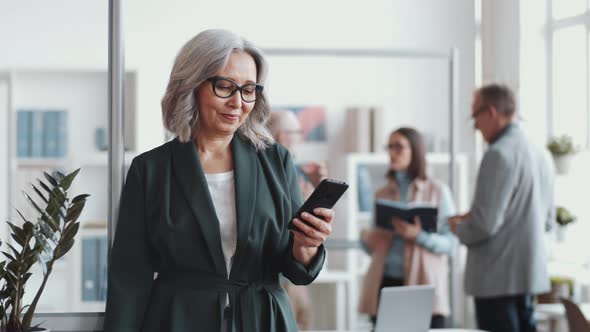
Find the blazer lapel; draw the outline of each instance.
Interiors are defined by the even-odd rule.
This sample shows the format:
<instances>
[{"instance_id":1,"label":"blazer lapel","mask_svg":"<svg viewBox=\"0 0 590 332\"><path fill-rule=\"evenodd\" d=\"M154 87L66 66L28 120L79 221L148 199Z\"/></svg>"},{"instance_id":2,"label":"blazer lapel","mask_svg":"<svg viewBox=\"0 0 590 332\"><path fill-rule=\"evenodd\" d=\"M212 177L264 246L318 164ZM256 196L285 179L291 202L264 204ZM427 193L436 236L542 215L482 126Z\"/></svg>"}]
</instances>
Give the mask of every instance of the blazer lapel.
<instances>
[{"instance_id":1,"label":"blazer lapel","mask_svg":"<svg viewBox=\"0 0 590 332\"><path fill-rule=\"evenodd\" d=\"M237 239L236 254L233 261L232 270L242 261L241 256L247 252L248 238L253 220L254 206L256 201L257 181L258 174L256 152L253 147L236 134L232 141L232 145L234 168L235 190L237 226Z\"/></svg>"},{"instance_id":2,"label":"blazer lapel","mask_svg":"<svg viewBox=\"0 0 590 332\"><path fill-rule=\"evenodd\" d=\"M177 175L178 183L181 187L184 194L199 225L208 248L213 260L217 274L222 275L227 275L225 263L221 243L219 223L200 161L196 147L193 142L182 143L175 139L172 156L174 171Z\"/></svg>"}]
</instances>

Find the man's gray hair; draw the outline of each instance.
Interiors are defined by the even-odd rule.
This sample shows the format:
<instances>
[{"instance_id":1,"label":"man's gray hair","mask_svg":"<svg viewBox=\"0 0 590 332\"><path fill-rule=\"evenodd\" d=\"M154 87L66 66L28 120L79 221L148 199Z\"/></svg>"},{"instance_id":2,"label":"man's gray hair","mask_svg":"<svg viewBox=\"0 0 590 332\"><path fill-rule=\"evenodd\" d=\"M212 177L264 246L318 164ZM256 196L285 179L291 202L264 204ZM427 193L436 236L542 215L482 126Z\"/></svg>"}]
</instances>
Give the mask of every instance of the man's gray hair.
<instances>
[{"instance_id":1,"label":"man's gray hair","mask_svg":"<svg viewBox=\"0 0 590 332\"><path fill-rule=\"evenodd\" d=\"M188 142L194 138L199 129L199 113L195 90L210 77L220 71L227 63L230 56L233 52L240 51L247 53L254 59L257 71L257 83L263 85L265 81L267 72L267 63L261 51L248 41L235 33L225 30L212 29L201 32L186 43L176 57L165 94L161 102L164 125L171 132L178 136L180 142ZM266 123L270 116L270 108L265 91L256 98L254 107L244 123L239 127L237 133L252 143L257 150L264 149L275 141L266 127Z\"/></svg>"},{"instance_id":2,"label":"man's gray hair","mask_svg":"<svg viewBox=\"0 0 590 332\"><path fill-rule=\"evenodd\" d=\"M497 111L501 113L502 115L510 117L514 115L516 111L516 103L514 94L508 86L500 84L491 84L480 87L477 91L482 101L485 105L489 106L491 105L495 107Z\"/></svg>"}]
</instances>

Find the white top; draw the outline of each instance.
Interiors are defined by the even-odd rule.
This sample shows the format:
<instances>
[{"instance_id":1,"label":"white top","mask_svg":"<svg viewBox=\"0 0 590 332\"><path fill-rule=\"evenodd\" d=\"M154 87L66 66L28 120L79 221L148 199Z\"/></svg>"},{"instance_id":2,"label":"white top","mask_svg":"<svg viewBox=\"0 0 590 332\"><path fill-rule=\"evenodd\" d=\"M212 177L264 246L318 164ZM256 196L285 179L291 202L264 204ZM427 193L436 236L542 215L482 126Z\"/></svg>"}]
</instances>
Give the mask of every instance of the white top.
<instances>
[{"instance_id":1,"label":"white top","mask_svg":"<svg viewBox=\"0 0 590 332\"><path fill-rule=\"evenodd\" d=\"M221 243L227 271L228 277L231 269L236 248L237 238L236 204L235 197L234 171L220 173L205 174L205 176L220 226Z\"/></svg>"}]
</instances>

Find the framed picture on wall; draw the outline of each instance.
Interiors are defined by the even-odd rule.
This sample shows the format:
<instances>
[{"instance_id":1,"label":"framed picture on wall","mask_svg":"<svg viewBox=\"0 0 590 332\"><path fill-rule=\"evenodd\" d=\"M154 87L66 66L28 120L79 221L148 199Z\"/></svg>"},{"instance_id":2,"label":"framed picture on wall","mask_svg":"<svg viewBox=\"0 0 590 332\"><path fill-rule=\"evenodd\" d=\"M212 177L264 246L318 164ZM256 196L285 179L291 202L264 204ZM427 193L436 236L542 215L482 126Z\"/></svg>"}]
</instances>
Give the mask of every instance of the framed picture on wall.
<instances>
[{"instance_id":1,"label":"framed picture on wall","mask_svg":"<svg viewBox=\"0 0 590 332\"><path fill-rule=\"evenodd\" d=\"M326 143L327 139L326 128L326 108L323 106L280 106L278 107L273 107L273 111L282 110L287 110L293 113L296 117L298 119L302 134L302 140L301 144L312 143Z\"/></svg>"}]
</instances>

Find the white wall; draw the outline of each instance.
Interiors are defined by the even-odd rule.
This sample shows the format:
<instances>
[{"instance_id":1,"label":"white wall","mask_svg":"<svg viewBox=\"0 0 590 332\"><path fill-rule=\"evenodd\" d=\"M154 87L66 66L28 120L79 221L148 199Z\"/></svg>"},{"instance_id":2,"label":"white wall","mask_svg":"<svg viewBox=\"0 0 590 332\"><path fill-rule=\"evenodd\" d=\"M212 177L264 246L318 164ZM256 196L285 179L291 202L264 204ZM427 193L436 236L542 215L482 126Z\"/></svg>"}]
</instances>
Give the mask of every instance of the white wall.
<instances>
[{"instance_id":1,"label":"white wall","mask_svg":"<svg viewBox=\"0 0 590 332\"><path fill-rule=\"evenodd\" d=\"M340 1L300 1L295 4L265 0L251 1L246 7L243 2L181 1L160 2L135 0L124 3L124 28L126 35L126 66L139 71L139 149L144 150L159 145L163 138L153 132L161 131L159 103L165 87L173 59L177 51L186 40L203 29L215 27L227 28L243 34L261 47L313 47L378 48L391 47L447 50L452 46L458 47L461 53L459 102L462 115L466 114L473 84L473 41L474 37L473 4L468 0L444 2L434 0L404 1L370 1L344 3ZM107 68L107 2L56 0L48 2L21 1L17 2L0 1L0 40L5 51L0 59L0 68L24 67L43 68ZM411 96L426 97L445 87L440 77L430 86L424 86L422 91L403 91ZM463 129L459 137L461 150L472 151L471 129ZM348 79L344 71L338 80ZM446 109L446 105L440 105L436 112ZM402 112L410 115L414 110L407 109ZM387 75L395 77L395 72Z\"/></svg>"}]
</instances>

